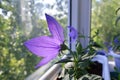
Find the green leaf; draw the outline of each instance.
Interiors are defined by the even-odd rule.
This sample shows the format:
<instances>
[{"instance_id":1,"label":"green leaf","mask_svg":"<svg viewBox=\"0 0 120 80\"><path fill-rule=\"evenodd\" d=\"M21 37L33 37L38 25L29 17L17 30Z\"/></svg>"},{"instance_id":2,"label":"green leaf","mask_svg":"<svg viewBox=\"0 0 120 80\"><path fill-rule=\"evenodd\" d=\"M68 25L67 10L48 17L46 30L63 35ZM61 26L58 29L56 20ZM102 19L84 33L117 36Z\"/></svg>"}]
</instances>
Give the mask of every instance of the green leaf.
<instances>
[{"instance_id":1,"label":"green leaf","mask_svg":"<svg viewBox=\"0 0 120 80\"><path fill-rule=\"evenodd\" d=\"M98 75L92 74L85 74L87 75L83 75L80 79L81 80L102 80L102 77Z\"/></svg>"},{"instance_id":2,"label":"green leaf","mask_svg":"<svg viewBox=\"0 0 120 80\"><path fill-rule=\"evenodd\" d=\"M81 43L78 42L76 45L76 49L78 54L80 54L84 51L83 50Z\"/></svg>"},{"instance_id":3,"label":"green leaf","mask_svg":"<svg viewBox=\"0 0 120 80\"><path fill-rule=\"evenodd\" d=\"M120 80L120 72L118 75L118 80Z\"/></svg>"},{"instance_id":4,"label":"green leaf","mask_svg":"<svg viewBox=\"0 0 120 80\"><path fill-rule=\"evenodd\" d=\"M117 14L120 9L120 7L116 10L115 14L116 12L116 16Z\"/></svg>"},{"instance_id":5,"label":"green leaf","mask_svg":"<svg viewBox=\"0 0 120 80\"><path fill-rule=\"evenodd\" d=\"M117 26L119 19L120 21L120 16L118 17L117 18L115 22L115 26Z\"/></svg>"},{"instance_id":6,"label":"green leaf","mask_svg":"<svg viewBox=\"0 0 120 80\"><path fill-rule=\"evenodd\" d=\"M93 46L98 48L102 48L102 46L96 42L95 43L94 41Z\"/></svg>"},{"instance_id":7,"label":"green leaf","mask_svg":"<svg viewBox=\"0 0 120 80\"><path fill-rule=\"evenodd\" d=\"M74 73L74 69L72 68L68 70L68 72L72 77Z\"/></svg>"},{"instance_id":8,"label":"green leaf","mask_svg":"<svg viewBox=\"0 0 120 80\"><path fill-rule=\"evenodd\" d=\"M117 67L114 67L114 69L117 73L118 71Z\"/></svg>"},{"instance_id":9,"label":"green leaf","mask_svg":"<svg viewBox=\"0 0 120 80\"><path fill-rule=\"evenodd\" d=\"M72 62L72 60L68 59L62 59L59 61L55 63L65 63Z\"/></svg>"}]
</instances>

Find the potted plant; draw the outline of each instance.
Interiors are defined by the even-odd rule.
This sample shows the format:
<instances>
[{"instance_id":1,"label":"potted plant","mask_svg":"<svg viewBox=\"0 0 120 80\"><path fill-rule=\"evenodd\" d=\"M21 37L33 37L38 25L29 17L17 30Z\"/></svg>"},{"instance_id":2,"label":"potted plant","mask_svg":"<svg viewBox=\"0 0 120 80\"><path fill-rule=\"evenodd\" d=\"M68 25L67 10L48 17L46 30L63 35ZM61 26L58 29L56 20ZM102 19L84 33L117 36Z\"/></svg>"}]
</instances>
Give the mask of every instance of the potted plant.
<instances>
[{"instance_id":1,"label":"potted plant","mask_svg":"<svg viewBox=\"0 0 120 80\"><path fill-rule=\"evenodd\" d=\"M36 65L36 68L40 68L39 67L46 64L50 61L55 58L59 55L65 55L67 54L63 52L66 50L67 50L69 54L68 53L67 57L56 62L56 64L60 64L63 65L64 74L69 76L69 80L73 80L71 79L77 80L82 78L83 80L86 79L93 79L91 80L97 79L101 79L103 78L106 80L110 80L109 79L108 68L107 59L102 57L106 57L96 53L97 52L97 48L101 47L95 42L94 42L93 38L90 38L90 41L87 47L85 48L83 48L79 40L76 39L80 37L79 36L76 30L71 26L68 27L70 30L71 31L69 35L71 38L71 40L76 42L75 50L74 51L69 48L65 43L63 29L61 25L52 17L50 15L46 14L46 17L48 25L49 30L51 34L52 35L46 36L42 36L35 38L29 40L24 43L25 46L34 54L40 57L43 57L41 61ZM97 70L97 67L100 67L98 71L98 73L100 72L99 76L97 73L92 73L91 68L92 70L94 66ZM70 62L70 65L66 67L67 66ZM83 36L82 36L83 38L85 37ZM107 74L105 73L107 72ZM65 77L64 75L63 77ZM106 77L107 77L106 79L105 78Z\"/></svg>"}]
</instances>

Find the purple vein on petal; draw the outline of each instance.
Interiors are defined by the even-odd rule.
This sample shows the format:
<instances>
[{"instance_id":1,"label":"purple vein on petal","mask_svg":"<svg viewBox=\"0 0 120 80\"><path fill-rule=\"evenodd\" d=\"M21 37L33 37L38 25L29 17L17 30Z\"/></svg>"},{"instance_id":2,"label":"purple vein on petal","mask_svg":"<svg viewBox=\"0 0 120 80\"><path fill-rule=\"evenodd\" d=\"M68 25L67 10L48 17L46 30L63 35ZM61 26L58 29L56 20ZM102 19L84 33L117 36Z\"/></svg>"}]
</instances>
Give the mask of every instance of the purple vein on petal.
<instances>
[{"instance_id":1,"label":"purple vein on petal","mask_svg":"<svg viewBox=\"0 0 120 80\"><path fill-rule=\"evenodd\" d=\"M46 57L52 55L58 54L60 49L58 48L47 48L39 47L28 45L25 46L34 54L40 57Z\"/></svg>"},{"instance_id":2,"label":"purple vein on petal","mask_svg":"<svg viewBox=\"0 0 120 80\"><path fill-rule=\"evenodd\" d=\"M40 37L34 38L25 42L24 44L30 51L38 56L40 56L44 57L48 56L49 53L49 55L54 54L58 54L58 52L60 49L60 45L56 43L55 43L54 39L51 38L46 36L42 36ZM54 51L57 51L57 53L54 53Z\"/></svg>"},{"instance_id":3,"label":"purple vein on petal","mask_svg":"<svg viewBox=\"0 0 120 80\"><path fill-rule=\"evenodd\" d=\"M37 47L48 48L59 48L59 46L52 46L54 47L49 46L45 46L35 45L31 43L27 43L27 42L23 44L33 46ZM47 45L48 45L48 44L47 43Z\"/></svg>"},{"instance_id":4,"label":"purple vein on petal","mask_svg":"<svg viewBox=\"0 0 120 80\"><path fill-rule=\"evenodd\" d=\"M40 57L44 57L43 58L40 62L36 67L38 67L47 63L58 55L59 53L60 47L61 49L60 45L63 43L64 39L63 29L59 23L52 17L46 14L46 17L48 25L49 30L51 34L51 37L47 36L43 36L35 38L34 38L25 42L24 45L34 54Z\"/></svg>"},{"instance_id":5,"label":"purple vein on petal","mask_svg":"<svg viewBox=\"0 0 120 80\"><path fill-rule=\"evenodd\" d=\"M47 36L40 36L42 37L37 37L29 40L24 43L30 44L34 46L40 46L45 47L43 46L47 47L55 47L61 44L61 43L57 41L57 40ZM48 45L49 45L50 46L48 46Z\"/></svg>"},{"instance_id":6,"label":"purple vein on petal","mask_svg":"<svg viewBox=\"0 0 120 80\"><path fill-rule=\"evenodd\" d=\"M52 17L46 14L45 13L48 25L50 31L53 36L54 37L58 39L61 43L64 41L64 37L63 30L62 26Z\"/></svg>"}]
</instances>

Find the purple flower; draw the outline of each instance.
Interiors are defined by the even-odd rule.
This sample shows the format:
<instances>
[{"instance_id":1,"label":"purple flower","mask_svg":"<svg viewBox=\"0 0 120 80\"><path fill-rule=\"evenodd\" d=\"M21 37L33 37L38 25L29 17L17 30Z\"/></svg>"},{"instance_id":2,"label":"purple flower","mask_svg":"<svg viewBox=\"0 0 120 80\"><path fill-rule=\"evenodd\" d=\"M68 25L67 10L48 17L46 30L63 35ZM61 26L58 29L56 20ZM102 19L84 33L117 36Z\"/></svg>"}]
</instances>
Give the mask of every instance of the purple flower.
<instances>
[{"instance_id":1,"label":"purple flower","mask_svg":"<svg viewBox=\"0 0 120 80\"><path fill-rule=\"evenodd\" d=\"M120 42L119 38L120 38L120 37L117 37L114 39L114 44L118 45Z\"/></svg>"},{"instance_id":2,"label":"purple flower","mask_svg":"<svg viewBox=\"0 0 120 80\"><path fill-rule=\"evenodd\" d=\"M67 27L70 29L69 37L70 36L73 42L74 41L76 40L78 36L77 31L74 27L70 26Z\"/></svg>"},{"instance_id":3,"label":"purple flower","mask_svg":"<svg viewBox=\"0 0 120 80\"><path fill-rule=\"evenodd\" d=\"M102 50L98 50L97 53L97 54L102 55L106 55L106 51Z\"/></svg>"},{"instance_id":4,"label":"purple flower","mask_svg":"<svg viewBox=\"0 0 120 80\"><path fill-rule=\"evenodd\" d=\"M46 14L46 17L49 30L51 34L50 36L42 36L34 38L25 42L24 45L34 54L40 57L44 57L43 58L37 65L36 68L37 68L47 63L53 59L58 55L60 50L61 50L61 45L63 44L64 40L63 28L61 26L54 18Z\"/></svg>"}]
</instances>

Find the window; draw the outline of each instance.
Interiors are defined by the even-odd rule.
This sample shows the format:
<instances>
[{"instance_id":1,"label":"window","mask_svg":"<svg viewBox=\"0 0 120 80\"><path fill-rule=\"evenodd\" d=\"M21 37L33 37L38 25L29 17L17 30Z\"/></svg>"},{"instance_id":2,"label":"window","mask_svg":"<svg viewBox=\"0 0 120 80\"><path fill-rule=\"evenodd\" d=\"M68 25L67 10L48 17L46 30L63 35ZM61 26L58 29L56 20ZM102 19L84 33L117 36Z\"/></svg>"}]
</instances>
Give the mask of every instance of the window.
<instances>
[{"instance_id":1,"label":"window","mask_svg":"<svg viewBox=\"0 0 120 80\"><path fill-rule=\"evenodd\" d=\"M69 11L68 16L69 14L68 18L69 16L68 21L68 25L70 25L76 28L82 35L88 36L90 35L89 31L90 33L90 20L91 6L91 0L88 1L84 0L69 0ZM55 78L58 74L60 70L61 70L60 65L54 65L48 72L47 71L45 75L44 73L44 77L43 75L39 80L45 80L49 79L51 80L55 79ZM89 39L87 38L83 39L85 40L80 40L84 47L88 44ZM74 50L74 46L75 46L73 42L71 45L70 43L70 47ZM70 42L70 39L69 40Z\"/></svg>"},{"instance_id":2,"label":"window","mask_svg":"<svg viewBox=\"0 0 120 80\"><path fill-rule=\"evenodd\" d=\"M46 22L45 17L45 13L46 13L56 18L61 24L64 28L67 28L67 24L68 20L67 18L68 12L68 0L49 0L51 1L45 0L10 0L8 1L4 0L0 0L0 28L1 26L0 33L0 74L0 79L5 80L3 79L9 80L7 79L16 80L23 80L30 75L30 76L32 75L35 77L32 78L36 79L38 79L47 69L53 65L54 64L49 64L45 66L40 69L36 70L34 67L40 60L40 58L36 56L31 53L24 47L23 42L24 42L29 39L43 35L49 35L49 33ZM31 79L32 80L33 80L31 77L30 77ZM66 31L64 32L68 33ZM66 30L68 29L64 29ZM39 74L36 74L37 73Z\"/></svg>"},{"instance_id":3,"label":"window","mask_svg":"<svg viewBox=\"0 0 120 80\"><path fill-rule=\"evenodd\" d=\"M67 29L66 25L70 25L76 28L79 32L80 33L86 36L89 36L90 34L90 24L91 0L50 0L48 3L48 0L13 0L7 1L1 0L0 3L0 18L1 18L0 22L0 26L2 26L0 30L0 53L3 53L1 54L0 55L0 79L8 79L15 80L17 79L22 80L26 78L26 80L34 80L39 79L42 75L44 76L41 77L46 78L48 77L52 79L57 76L52 76L58 74L61 69L59 65L55 65L52 67L50 67L54 64L49 63L43 67L42 67L37 70L33 67L39 62L40 58L38 58L34 55L29 52L23 45L22 43L28 39L32 39L31 38L43 35L49 35L49 33L47 29L47 25L46 23L44 14L46 13L51 15L52 16L53 16L61 23L63 27ZM87 38L83 39L85 40L80 40L84 47L88 44L89 39ZM74 43L73 43L69 45L73 50L74 48ZM66 33L67 35L67 31L65 31ZM44 73L45 70L45 75ZM67 18L68 16L68 20Z\"/></svg>"},{"instance_id":4,"label":"window","mask_svg":"<svg viewBox=\"0 0 120 80\"><path fill-rule=\"evenodd\" d=\"M97 38L96 37L96 41L103 45L104 45L104 42L106 42L110 43L116 36L120 35L120 33L119 28L120 30L119 23L116 27L115 22L117 18L118 15L119 17L119 13L116 14L116 10L119 8L120 2L117 0L93 0L92 3L92 12L91 17L92 15L91 19L92 17L91 22L91 35L94 35L95 31L99 30L99 34Z\"/></svg>"},{"instance_id":5,"label":"window","mask_svg":"<svg viewBox=\"0 0 120 80\"><path fill-rule=\"evenodd\" d=\"M69 25L71 25L75 27L81 35L88 36L90 36L90 21L91 7L91 0L86 1L82 0L78 1L80 0L74 0L76 1L70 0L70 7L69 5L70 9L69 15L70 13L69 17L70 15L69 20L70 18L69 23ZM83 39L85 40L82 39L80 40L84 48L87 44L88 44L89 40L88 38Z\"/></svg>"},{"instance_id":6,"label":"window","mask_svg":"<svg viewBox=\"0 0 120 80\"><path fill-rule=\"evenodd\" d=\"M95 35L96 32L98 32L98 34L96 38L95 37L96 42L97 42L104 48L101 50L105 50L107 52L105 53L111 54L110 51L110 49L116 52L118 50L119 52L119 49L115 48L115 46L116 44L114 39L120 35L120 25L118 20L118 24L116 24L116 21L119 16L120 16L119 12L120 13L118 9L120 8L120 2L117 0L92 0L92 8L91 13L92 11L91 18L91 36ZM118 61L116 64L116 56L115 58L112 54L111 56L108 56L109 64L110 75L111 77L110 76L111 80L114 76L110 73L115 72L117 71L114 68L115 66L117 70L118 65L117 67ZM117 42L117 46L119 45ZM117 55L116 53L115 55ZM119 42L119 39L118 40Z\"/></svg>"}]
</instances>

